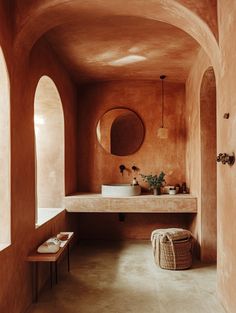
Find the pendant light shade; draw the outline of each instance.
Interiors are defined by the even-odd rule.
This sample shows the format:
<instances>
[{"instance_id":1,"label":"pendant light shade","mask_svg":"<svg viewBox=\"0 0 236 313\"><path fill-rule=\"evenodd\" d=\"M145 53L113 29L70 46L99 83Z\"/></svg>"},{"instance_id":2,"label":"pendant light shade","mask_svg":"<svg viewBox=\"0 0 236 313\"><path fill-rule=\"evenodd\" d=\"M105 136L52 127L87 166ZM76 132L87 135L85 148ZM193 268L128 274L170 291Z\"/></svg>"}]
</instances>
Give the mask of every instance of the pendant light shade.
<instances>
[{"instance_id":1,"label":"pendant light shade","mask_svg":"<svg viewBox=\"0 0 236 313\"><path fill-rule=\"evenodd\" d=\"M168 138L168 129L164 127L164 80L166 77L165 75L161 75L160 77L162 85L162 90L161 107L162 111L161 120L161 126L162 127L158 128L157 133L158 138L164 139Z\"/></svg>"}]
</instances>

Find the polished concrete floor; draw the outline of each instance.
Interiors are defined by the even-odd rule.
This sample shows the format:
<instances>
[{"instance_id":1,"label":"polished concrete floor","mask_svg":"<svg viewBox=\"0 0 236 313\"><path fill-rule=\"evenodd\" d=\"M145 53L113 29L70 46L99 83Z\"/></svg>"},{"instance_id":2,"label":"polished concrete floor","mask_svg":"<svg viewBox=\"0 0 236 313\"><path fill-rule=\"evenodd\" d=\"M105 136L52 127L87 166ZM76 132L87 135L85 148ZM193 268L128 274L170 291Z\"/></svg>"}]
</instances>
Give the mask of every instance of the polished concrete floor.
<instances>
[{"instance_id":1,"label":"polished concrete floor","mask_svg":"<svg viewBox=\"0 0 236 313\"><path fill-rule=\"evenodd\" d=\"M142 241L132 241L130 242L86 242L81 243L73 250L71 260L71 273L66 273L66 265L63 261L59 267L59 282L51 290L48 286L40 295L38 304L33 304L28 313L226 313L216 298L216 270L214 266L196 264L192 269L183 271L169 271L158 268L154 263L150 242Z\"/></svg>"}]
</instances>

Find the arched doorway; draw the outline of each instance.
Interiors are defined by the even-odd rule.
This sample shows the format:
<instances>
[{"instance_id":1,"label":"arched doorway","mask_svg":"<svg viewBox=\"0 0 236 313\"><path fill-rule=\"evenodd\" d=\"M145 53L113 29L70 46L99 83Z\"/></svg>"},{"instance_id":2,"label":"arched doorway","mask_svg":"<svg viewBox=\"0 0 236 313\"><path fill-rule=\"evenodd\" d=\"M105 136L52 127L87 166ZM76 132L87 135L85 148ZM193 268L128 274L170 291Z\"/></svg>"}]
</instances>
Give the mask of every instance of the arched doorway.
<instances>
[{"instance_id":1,"label":"arched doorway","mask_svg":"<svg viewBox=\"0 0 236 313\"><path fill-rule=\"evenodd\" d=\"M216 164L216 84L214 71L212 67L209 67L205 72L202 79L200 93L200 125L201 133L200 137L201 147L201 234L202 238L201 245L201 260L210 262L216 261L217 247L217 194L216 177L217 173Z\"/></svg>"}]
</instances>

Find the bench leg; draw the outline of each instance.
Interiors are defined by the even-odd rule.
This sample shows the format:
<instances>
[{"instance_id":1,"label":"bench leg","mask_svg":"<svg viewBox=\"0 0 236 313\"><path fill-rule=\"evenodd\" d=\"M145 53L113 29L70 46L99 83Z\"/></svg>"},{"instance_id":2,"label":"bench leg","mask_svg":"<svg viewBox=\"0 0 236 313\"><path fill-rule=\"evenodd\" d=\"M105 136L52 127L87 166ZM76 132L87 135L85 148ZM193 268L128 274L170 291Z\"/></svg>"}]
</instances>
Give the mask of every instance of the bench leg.
<instances>
[{"instance_id":1,"label":"bench leg","mask_svg":"<svg viewBox=\"0 0 236 313\"><path fill-rule=\"evenodd\" d=\"M50 262L50 285L52 289L53 283L53 262Z\"/></svg>"},{"instance_id":2,"label":"bench leg","mask_svg":"<svg viewBox=\"0 0 236 313\"><path fill-rule=\"evenodd\" d=\"M36 302L38 301L38 262L33 262L33 288L34 290L33 301Z\"/></svg>"},{"instance_id":3,"label":"bench leg","mask_svg":"<svg viewBox=\"0 0 236 313\"><path fill-rule=\"evenodd\" d=\"M56 260L55 265L55 281L57 285L58 281L58 266L56 265L58 265Z\"/></svg>"},{"instance_id":4,"label":"bench leg","mask_svg":"<svg viewBox=\"0 0 236 313\"><path fill-rule=\"evenodd\" d=\"M70 272L70 244L68 244L67 249L67 258L68 272Z\"/></svg>"}]
</instances>

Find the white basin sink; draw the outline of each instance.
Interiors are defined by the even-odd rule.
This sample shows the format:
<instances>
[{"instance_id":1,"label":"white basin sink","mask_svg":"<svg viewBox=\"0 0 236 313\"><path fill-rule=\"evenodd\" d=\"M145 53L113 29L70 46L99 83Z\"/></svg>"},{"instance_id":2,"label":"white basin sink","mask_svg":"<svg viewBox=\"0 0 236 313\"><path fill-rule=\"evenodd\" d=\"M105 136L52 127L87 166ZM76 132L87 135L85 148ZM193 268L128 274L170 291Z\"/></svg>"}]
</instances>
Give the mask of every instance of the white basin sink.
<instances>
[{"instance_id":1,"label":"white basin sink","mask_svg":"<svg viewBox=\"0 0 236 313\"><path fill-rule=\"evenodd\" d=\"M107 197L124 197L137 196L141 194L141 187L138 185L134 185L134 186L127 184L103 184L102 187L102 196Z\"/></svg>"}]
</instances>

